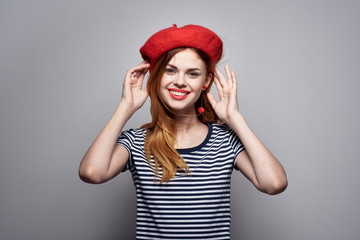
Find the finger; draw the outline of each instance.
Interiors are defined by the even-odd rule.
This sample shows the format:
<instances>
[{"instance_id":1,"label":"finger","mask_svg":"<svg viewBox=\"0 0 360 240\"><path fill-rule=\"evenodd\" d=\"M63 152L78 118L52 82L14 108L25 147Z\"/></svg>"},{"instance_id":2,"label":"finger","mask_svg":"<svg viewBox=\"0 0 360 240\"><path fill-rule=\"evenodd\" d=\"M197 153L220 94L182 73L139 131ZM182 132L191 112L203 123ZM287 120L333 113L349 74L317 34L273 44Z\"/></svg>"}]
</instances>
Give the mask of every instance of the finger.
<instances>
[{"instance_id":1,"label":"finger","mask_svg":"<svg viewBox=\"0 0 360 240\"><path fill-rule=\"evenodd\" d=\"M139 84L141 87L143 85L143 81L148 70L143 69L142 73L141 71L139 78L138 76Z\"/></svg>"},{"instance_id":2,"label":"finger","mask_svg":"<svg viewBox=\"0 0 360 240\"><path fill-rule=\"evenodd\" d=\"M142 81L143 80L147 72L147 70L143 69L140 74L139 77Z\"/></svg>"},{"instance_id":3,"label":"finger","mask_svg":"<svg viewBox=\"0 0 360 240\"><path fill-rule=\"evenodd\" d=\"M207 92L206 95L212 107L214 108L217 103L212 93L211 92Z\"/></svg>"},{"instance_id":4,"label":"finger","mask_svg":"<svg viewBox=\"0 0 360 240\"><path fill-rule=\"evenodd\" d=\"M133 81L135 78L136 80L136 75L137 71L136 68L133 68L129 70L127 74L128 77Z\"/></svg>"},{"instance_id":5,"label":"finger","mask_svg":"<svg viewBox=\"0 0 360 240\"><path fill-rule=\"evenodd\" d=\"M225 72L228 80L227 82L230 89L231 89L233 84L232 77L229 66L227 65L225 65Z\"/></svg>"},{"instance_id":6,"label":"finger","mask_svg":"<svg viewBox=\"0 0 360 240\"><path fill-rule=\"evenodd\" d=\"M215 72L218 80L222 87L225 87L227 84L225 78L218 67L216 67Z\"/></svg>"},{"instance_id":7,"label":"finger","mask_svg":"<svg viewBox=\"0 0 360 240\"><path fill-rule=\"evenodd\" d=\"M148 70L150 68L150 64L146 61L141 62L139 65L138 65L134 67L129 71L133 72L137 72L141 71L145 69Z\"/></svg>"},{"instance_id":8,"label":"finger","mask_svg":"<svg viewBox=\"0 0 360 240\"><path fill-rule=\"evenodd\" d=\"M145 61L144 61L137 66L131 69L130 72L132 74L130 74L132 78L137 78L141 76L141 75L145 75L149 69L150 65L150 64Z\"/></svg>"},{"instance_id":9,"label":"finger","mask_svg":"<svg viewBox=\"0 0 360 240\"><path fill-rule=\"evenodd\" d=\"M145 76L146 70L144 69L139 69L139 70L134 72L134 77L136 78L140 78L144 76Z\"/></svg>"},{"instance_id":10,"label":"finger","mask_svg":"<svg viewBox=\"0 0 360 240\"><path fill-rule=\"evenodd\" d=\"M150 67L150 62L146 60L142 61L139 65L144 64L148 64Z\"/></svg>"},{"instance_id":11,"label":"finger","mask_svg":"<svg viewBox=\"0 0 360 240\"><path fill-rule=\"evenodd\" d=\"M148 61L142 61L144 62L140 63L139 67L143 70L141 71L146 71L147 72L148 71L150 67L150 63L146 62Z\"/></svg>"},{"instance_id":12,"label":"finger","mask_svg":"<svg viewBox=\"0 0 360 240\"><path fill-rule=\"evenodd\" d=\"M214 81L215 84L218 91L218 94L220 99L223 98L223 89L219 80L217 76L215 76Z\"/></svg>"},{"instance_id":13,"label":"finger","mask_svg":"<svg viewBox=\"0 0 360 240\"><path fill-rule=\"evenodd\" d=\"M235 74L235 72L233 71L231 72L232 78L233 86L232 86L235 91L237 90L237 80Z\"/></svg>"},{"instance_id":14,"label":"finger","mask_svg":"<svg viewBox=\"0 0 360 240\"><path fill-rule=\"evenodd\" d=\"M132 77L133 81L134 81L138 82L139 80L139 72L134 72L132 75Z\"/></svg>"}]
</instances>

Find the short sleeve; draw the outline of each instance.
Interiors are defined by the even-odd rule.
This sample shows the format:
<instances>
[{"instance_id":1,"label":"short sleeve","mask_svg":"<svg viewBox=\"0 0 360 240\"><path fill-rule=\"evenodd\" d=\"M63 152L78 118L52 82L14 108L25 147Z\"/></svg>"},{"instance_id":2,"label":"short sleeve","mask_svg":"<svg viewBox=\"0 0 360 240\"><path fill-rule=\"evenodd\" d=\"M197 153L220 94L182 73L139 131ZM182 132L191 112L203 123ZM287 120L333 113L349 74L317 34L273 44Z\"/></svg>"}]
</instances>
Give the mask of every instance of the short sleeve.
<instances>
[{"instance_id":1,"label":"short sleeve","mask_svg":"<svg viewBox=\"0 0 360 240\"><path fill-rule=\"evenodd\" d=\"M135 137L134 129L128 129L130 130L122 131L121 133L116 142L116 143L121 145L126 148L129 154L129 158L127 162L127 164L124 170L122 171L124 172L131 168L132 164L133 164L132 157L132 149L134 142L134 135Z\"/></svg>"},{"instance_id":2,"label":"short sleeve","mask_svg":"<svg viewBox=\"0 0 360 240\"><path fill-rule=\"evenodd\" d=\"M233 150L234 154L234 158L233 167L236 168L236 160L239 154L245 149L240 139L234 131L230 128L229 129L229 141L230 145Z\"/></svg>"}]
</instances>

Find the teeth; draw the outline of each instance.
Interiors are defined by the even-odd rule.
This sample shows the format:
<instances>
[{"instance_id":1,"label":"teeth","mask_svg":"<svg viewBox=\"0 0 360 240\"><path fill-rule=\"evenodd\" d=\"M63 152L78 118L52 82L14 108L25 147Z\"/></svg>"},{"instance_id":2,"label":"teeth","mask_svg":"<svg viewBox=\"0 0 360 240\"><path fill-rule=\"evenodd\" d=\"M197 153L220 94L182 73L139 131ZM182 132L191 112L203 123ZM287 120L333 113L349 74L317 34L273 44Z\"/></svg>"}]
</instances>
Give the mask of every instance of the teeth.
<instances>
[{"instance_id":1,"label":"teeth","mask_svg":"<svg viewBox=\"0 0 360 240\"><path fill-rule=\"evenodd\" d=\"M183 96L187 95L187 93L174 91L170 91L171 94L179 96Z\"/></svg>"}]
</instances>

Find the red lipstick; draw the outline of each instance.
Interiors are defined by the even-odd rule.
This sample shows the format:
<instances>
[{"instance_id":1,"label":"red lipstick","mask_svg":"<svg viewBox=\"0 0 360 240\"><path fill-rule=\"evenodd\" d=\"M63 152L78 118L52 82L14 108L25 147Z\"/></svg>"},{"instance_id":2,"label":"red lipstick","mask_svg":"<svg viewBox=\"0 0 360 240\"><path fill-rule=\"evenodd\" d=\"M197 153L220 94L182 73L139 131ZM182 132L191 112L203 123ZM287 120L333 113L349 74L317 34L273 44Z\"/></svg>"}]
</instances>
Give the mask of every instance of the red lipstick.
<instances>
[{"instance_id":1,"label":"red lipstick","mask_svg":"<svg viewBox=\"0 0 360 240\"><path fill-rule=\"evenodd\" d=\"M188 96L189 92L189 91L181 89L170 88L172 89L168 89L170 96L176 100L182 100L186 98Z\"/></svg>"}]
</instances>

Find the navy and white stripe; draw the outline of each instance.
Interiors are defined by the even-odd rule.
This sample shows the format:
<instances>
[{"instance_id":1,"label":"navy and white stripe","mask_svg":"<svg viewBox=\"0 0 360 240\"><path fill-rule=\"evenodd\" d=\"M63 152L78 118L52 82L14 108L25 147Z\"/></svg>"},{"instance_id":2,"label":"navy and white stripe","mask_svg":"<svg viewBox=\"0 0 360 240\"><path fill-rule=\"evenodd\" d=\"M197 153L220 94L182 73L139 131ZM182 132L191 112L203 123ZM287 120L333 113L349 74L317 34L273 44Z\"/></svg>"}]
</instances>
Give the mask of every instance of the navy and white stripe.
<instances>
[{"instance_id":1,"label":"navy and white stripe","mask_svg":"<svg viewBox=\"0 0 360 240\"><path fill-rule=\"evenodd\" d=\"M117 143L122 145L128 150L130 155L126 169L131 171L137 195L137 220L136 235L137 239L230 239L230 224L231 220L230 209L230 186L231 174L235 164L236 157L244 148L240 140L234 132L226 126L215 124L208 124L209 129L206 139L197 147L185 149L177 149L189 166L191 173L187 174L180 172L169 182L160 184L159 181L154 181L154 170L147 162L144 151L144 145L146 129L132 129L122 132L118 139ZM162 173L160 168L159 172L160 178Z\"/></svg>"}]
</instances>

